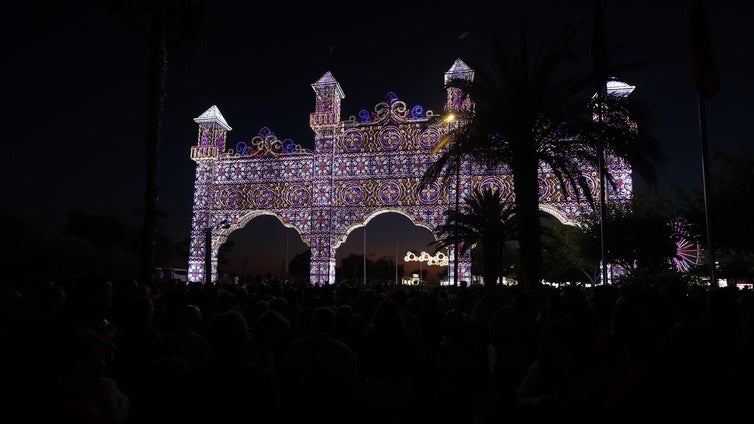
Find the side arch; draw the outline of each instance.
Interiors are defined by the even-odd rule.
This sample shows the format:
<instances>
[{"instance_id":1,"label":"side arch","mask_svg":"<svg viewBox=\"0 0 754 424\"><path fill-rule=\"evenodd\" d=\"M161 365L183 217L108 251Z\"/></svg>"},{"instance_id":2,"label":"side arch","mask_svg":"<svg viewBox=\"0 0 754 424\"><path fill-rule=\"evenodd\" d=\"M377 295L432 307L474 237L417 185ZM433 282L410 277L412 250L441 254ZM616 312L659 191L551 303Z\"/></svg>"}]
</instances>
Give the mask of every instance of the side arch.
<instances>
[{"instance_id":1,"label":"side arch","mask_svg":"<svg viewBox=\"0 0 754 424\"><path fill-rule=\"evenodd\" d=\"M575 218L575 214L570 214L563 211L555 206L546 204L539 204L539 210L548 214L555 218L561 223L565 225L578 226L577 222Z\"/></svg>"},{"instance_id":2,"label":"side arch","mask_svg":"<svg viewBox=\"0 0 754 424\"><path fill-rule=\"evenodd\" d=\"M264 215L275 217L284 227L294 229L305 245L310 246L309 239L305 233L296 225L294 223L288 222L279 214L274 210L252 210L247 212L242 216L224 232L220 232L224 237L221 244L225 242L230 234L236 230L244 228L251 220L260 216L266 216Z\"/></svg>"}]
</instances>

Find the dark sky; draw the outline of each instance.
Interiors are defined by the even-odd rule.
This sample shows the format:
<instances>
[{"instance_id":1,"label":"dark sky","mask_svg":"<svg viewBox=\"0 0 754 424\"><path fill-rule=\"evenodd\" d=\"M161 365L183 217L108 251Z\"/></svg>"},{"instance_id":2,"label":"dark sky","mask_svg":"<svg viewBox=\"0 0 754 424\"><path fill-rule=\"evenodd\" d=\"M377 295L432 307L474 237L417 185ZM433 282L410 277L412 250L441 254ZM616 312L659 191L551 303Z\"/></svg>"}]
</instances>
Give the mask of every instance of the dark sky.
<instances>
[{"instance_id":1,"label":"dark sky","mask_svg":"<svg viewBox=\"0 0 754 424\"><path fill-rule=\"evenodd\" d=\"M575 46L583 55L583 69L590 70L591 1L532 0L524 2L494 2L469 0L448 9L445 2L406 2L399 11L395 2L367 3L332 1L322 8L312 2L298 7L289 2L249 2L215 1L209 2L210 31L201 49L192 56L171 55L161 151L160 206L168 215L167 230L176 240L189 236L194 166L188 148L195 143L197 126L192 120L215 103L233 128L228 138L231 143L250 140L265 125L279 136L310 147L314 138L307 121L315 103L311 84L329 70L344 89L343 118L374 106L391 90L408 103L441 112L444 99L443 75L457 57L472 62L483 59L492 29L512 41L518 21L525 17L534 37L574 16L586 19ZM4 51L4 176L6 196L2 206L46 229L61 229L68 209L81 208L91 214L118 216L135 225L140 224L144 181L144 147L146 91L145 32L129 32L95 2L88 0L77 2L15 2L5 9L3 29ZM648 105L655 118L654 133L660 139L671 161L660 173L662 186L702 187L696 94L688 75L688 1L604 1L606 33L611 60L636 59L646 62L646 68L620 78L637 87L633 94ZM717 1L706 4L722 89L708 104L709 144L711 150L749 143L754 130L751 67L754 50L754 2ZM395 239L408 238L399 248L401 258L412 245L424 246L432 238L427 230L411 226L407 218L391 214L378 216L367 228L369 253L394 255ZM253 263L261 262L252 250L263 248L279 259L285 251L283 226L258 218L238 234L238 251L248 251ZM350 250L362 252L362 231L356 230L339 252L339 256ZM289 256L303 249L303 243L289 237ZM384 235L383 245L371 245L369 233ZM279 245L259 243L259 239L282 241Z\"/></svg>"}]
</instances>

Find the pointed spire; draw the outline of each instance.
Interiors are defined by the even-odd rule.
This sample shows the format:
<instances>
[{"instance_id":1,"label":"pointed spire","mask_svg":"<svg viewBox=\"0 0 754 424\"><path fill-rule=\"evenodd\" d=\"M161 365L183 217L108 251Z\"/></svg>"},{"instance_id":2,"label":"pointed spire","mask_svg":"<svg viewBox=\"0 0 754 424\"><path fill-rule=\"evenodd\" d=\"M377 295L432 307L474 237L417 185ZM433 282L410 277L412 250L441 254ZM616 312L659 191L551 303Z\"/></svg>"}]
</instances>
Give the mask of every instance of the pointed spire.
<instances>
[{"instance_id":1,"label":"pointed spire","mask_svg":"<svg viewBox=\"0 0 754 424\"><path fill-rule=\"evenodd\" d=\"M338 94L341 99L345 97L344 93L338 82L334 78L330 71L328 71L314 83L313 82L312 86L316 91L318 87L330 86L334 86L336 89Z\"/></svg>"},{"instance_id":2,"label":"pointed spire","mask_svg":"<svg viewBox=\"0 0 754 424\"><path fill-rule=\"evenodd\" d=\"M458 78L466 79L470 81L474 79L474 71L464 62L459 58L455 60L455 61L449 70L445 74L445 81L446 85L450 79L460 79Z\"/></svg>"},{"instance_id":3,"label":"pointed spire","mask_svg":"<svg viewBox=\"0 0 754 424\"><path fill-rule=\"evenodd\" d=\"M231 131L232 129L227 122L219 110L216 105L213 105L198 117L193 120L199 124L204 123L218 123L221 127L227 131Z\"/></svg>"},{"instance_id":4,"label":"pointed spire","mask_svg":"<svg viewBox=\"0 0 754 424\"><path fill-rule=\"evenodd\" d=\"M624 82L614 79L609 79L606 85L607 93L613 95L618 95L622 97L625 97L629 95L634 91L635 87Z\"/></svg>"}]
</instances>

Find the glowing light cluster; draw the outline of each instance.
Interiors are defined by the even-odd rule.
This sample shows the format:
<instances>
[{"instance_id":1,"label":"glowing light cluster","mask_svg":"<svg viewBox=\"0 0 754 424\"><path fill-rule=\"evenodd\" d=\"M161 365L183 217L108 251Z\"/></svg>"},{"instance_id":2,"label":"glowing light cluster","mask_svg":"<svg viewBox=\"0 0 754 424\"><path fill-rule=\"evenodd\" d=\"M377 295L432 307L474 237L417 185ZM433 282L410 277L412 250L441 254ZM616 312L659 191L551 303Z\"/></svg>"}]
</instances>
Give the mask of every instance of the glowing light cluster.
<instances>
[{"instance_id":1,"label":"glowing light cluster","mask_svg":"<svg viewBox=\"0 0 754 424\"><path fill-rule=\"evenodd\" d=\"M447 255L442 252L437 252L434 256L424 251L423 251L417 256L414 252L408 251L404 258L404 261L408 262L412 261L425 262L429 265L444 266L449 266L449 259Z\"/></svg>"},{"instance_id":2,"label":"glowing light cluster","mask_svg":"<svg viewBox=\"0 0 754 424\"><path fill-rule=\"evenodd\" d=\"M252 156L257 158L267 156L276 156L311 153L310 151L295 143L290 139L279 140L274 133L267 127L263 127L257 136L253 137L250 143L240 142L236 144L235 152L240 155Z\"/></svg>"},{"instance_id":3,"label":"glowing light cluster","mask_svg":"<svg viewBox=\"0 0 754 424\"><path fill-rule=\"evenodd\" d=\"M406 111L406 106L404 102L402 102L394 92L388 92L385 97L385 102L377 105L374 113L373 113L366 109L360 110L357 115L359 123L363 124L378 120L385 116L385 111L388 110L394 112L399 111L402 113ZM416 120L420 120L433 115L432 110L425 111L421 105L414 105L410 111L410 118Z\"/></svg>"},{"instance_id":4,"label":"glowing light cluster","mask_svg":"<svg viewBox=\"0 0 754 424\"><path fill-rule=\"evenodd\" d=\"M683 221L679 220L673 223L673 229L676 242L676 253L672 260L673 265L678 272L689 272L696 266L700 264L702 260L701 249L698 243L693 241L686 224Z\"/></svg>"}]
</instances>

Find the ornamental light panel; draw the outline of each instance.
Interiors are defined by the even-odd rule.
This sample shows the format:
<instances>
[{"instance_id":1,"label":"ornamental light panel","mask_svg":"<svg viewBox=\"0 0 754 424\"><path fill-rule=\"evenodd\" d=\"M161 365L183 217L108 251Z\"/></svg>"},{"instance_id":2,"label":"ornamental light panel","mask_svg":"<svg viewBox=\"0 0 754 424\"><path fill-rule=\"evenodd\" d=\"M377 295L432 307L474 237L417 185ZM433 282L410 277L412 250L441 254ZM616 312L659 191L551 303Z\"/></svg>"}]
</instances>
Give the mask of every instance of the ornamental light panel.
<instances>
[{"instance_id":1,"label":"ornamental light panel","mask_svg":"<svg viewBox=\"0 0 754 424\"><path fill-rule=\"evenodd\" d=\"M340 85L329 71L311 85L314 91L314 111L310 113L309 124L314 134L314 150L308 150L263 125L256 135L235 143L228 143L227 136L232 129L215 104L194 120L199 126L196 144L191 147L191 158L196 162L189 264L189 282L204 281L205 233L209 230L211 238L210 254L212 282L216 280L217 252L230 234L260 215L274 215L284 226L295 229L311 250L309 284L331 284L335 282L336 251L353 229L363 226L369 218L383 212L397 212L433 232L447 220L449 210L455 207L455 194L458 190L461 201L476 188L495 188L505 195L512 192L512 179L506 166L490 168L480 161L464 160L459 171L459 177L433 183L420 190L417 183L437 156L432 152L441 137L449 132L452 119L443 119L471 109L470 101L455 89L448 89L442 117L418 104L410 104L391 91L370 110L364 109L345 119L341 118L341 100L346 96ZM575 197L563 193L552 174L540 168L540 208L566 224L574 224L579 216L588 211ZM632 196L631 167L616 158L608 161L608 169L618 183L608 189L608 200L624 202ZM458 258L451 252L444 260L458 261L458 280L471 281L471 262L469 252ZM475 73L459 58L445 74L446 79L473 79ZM595 190L600 186L597 169L585 169L585 174ZM229 222L229 228L221 227L220 222Z\"/></svg>"}]
</instances>

